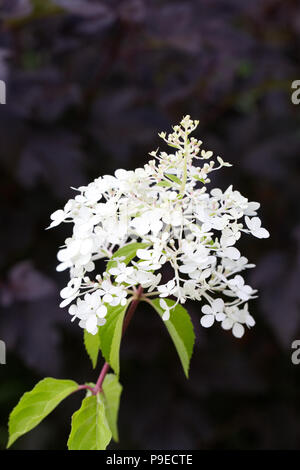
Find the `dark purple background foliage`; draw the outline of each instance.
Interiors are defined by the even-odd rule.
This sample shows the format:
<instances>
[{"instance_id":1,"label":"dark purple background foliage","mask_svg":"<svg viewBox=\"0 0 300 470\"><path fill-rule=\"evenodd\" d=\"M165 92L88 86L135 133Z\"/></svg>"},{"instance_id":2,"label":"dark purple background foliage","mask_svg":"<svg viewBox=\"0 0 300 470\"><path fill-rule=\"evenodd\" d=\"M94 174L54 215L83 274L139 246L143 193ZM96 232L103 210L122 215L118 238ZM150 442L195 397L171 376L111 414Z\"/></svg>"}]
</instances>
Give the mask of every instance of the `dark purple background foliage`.
<instances>
[{"instance_id":1,"label":"dark purple background foliage","mask_svg":"<svg viewBox=\"0 0 300 470\"><path fill-rule=\"evenodd\" d=\"M170 340L156 315L143 306L137 313L122 346L121 380L124 386L120 415L120 449L225 449L300 448L300 368L291 364L291 342L300 337L300 260L299 179L300 106L291 105L290 82L299 78L300 15L299 2L291 0L195 0L191 1L119 0L0 0L1 29L0 38L0 78L7 81L7 104L0 106L1 229L0 274L0 338L8 343L7 366L0 366L0 443L5 446L7 414L24 392L45 375L82 381L97 378L84 352L81 330L69 321L67 312L59 310L59 290L66 281L66 275L55 273L57 248L68 234L68 230L45 231L50 213L64 204L73 193L70 187L87 183L98 175L123 167L128 169L143 165L148 159L148 152L160 145L156 132L168 129L186 114L200 120L198 136L211 148L234 166L219 173L213 182L224 189L231 183L249 198L262 202L261 216L272 237L266 241L245 237L241 244L244 254L258 265L247 277L260 292L260 297L250 304L257 321L257 326L239 341L217 327L207 331L199 327L200 305L189 305L197 334L197 343L189 381L185 380ZM64 449L72 413L79 405L80 397L73 395L38 428L15 445L20 449Z\"/></svg>"}]
</instances>

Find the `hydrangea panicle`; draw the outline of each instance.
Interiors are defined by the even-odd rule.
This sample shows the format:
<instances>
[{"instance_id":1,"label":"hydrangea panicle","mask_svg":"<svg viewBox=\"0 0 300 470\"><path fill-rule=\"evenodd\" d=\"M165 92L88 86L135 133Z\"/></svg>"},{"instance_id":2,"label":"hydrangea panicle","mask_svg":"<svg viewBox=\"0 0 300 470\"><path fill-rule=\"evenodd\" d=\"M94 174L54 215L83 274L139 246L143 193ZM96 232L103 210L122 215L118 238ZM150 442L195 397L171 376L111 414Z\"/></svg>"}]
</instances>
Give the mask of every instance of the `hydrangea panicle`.
<instances>
[{"instance_id":1,"label":"hydrangea panicle","mask_svg":"<svg viewBox=\"0 0 300 470\"><path fill-rule=\"evenodd\" d=\"M168 321L176 304L184 302L188 299L203 301L201 325L206 328L218 322L224 330L231 330L234 336L240 338L244 334L245 326L250 327L255 324L253 317L249 314L247 302L256 296L256 291L246 284L240 272L253 267L235 246L243 232L258 238L269 238L269 232L263 228L257 214L259 203L250 201L230 186L224 191L216 187L209 191L206 186L210 181L210 174L218 169L231 166L218 156L213 161L213 152L202 148L202 142L191 135L199 123L185 116L169 135L162 131L159 135L172 149L171 153L157 150L150 153L153 158L142 168L131 171L116 169L114 176L106 175L98 178L88 185L77 189L78 194L61 209L52 214L50 227L58 226L61 222L73 224L73 232L58 253L58 272L69 268L71 280L61 292L62 301L61 308L70 305L69 313L80 321L78 325L94 335L104 323L109 306L126 305L128 298L139 285L143 287L145 296L156 296L160 298L160 305L164 312L163 319ZM144 244L127 264L125 257L113 257L118 249L136 242ZM102 275L98 274L92 279L98 259L114 260ZM171 267L173 275L167 282L161 282L164 265ZM164 299L171 296L176 297L176 303L170 308Z\"/></svg>"}]
</instances>

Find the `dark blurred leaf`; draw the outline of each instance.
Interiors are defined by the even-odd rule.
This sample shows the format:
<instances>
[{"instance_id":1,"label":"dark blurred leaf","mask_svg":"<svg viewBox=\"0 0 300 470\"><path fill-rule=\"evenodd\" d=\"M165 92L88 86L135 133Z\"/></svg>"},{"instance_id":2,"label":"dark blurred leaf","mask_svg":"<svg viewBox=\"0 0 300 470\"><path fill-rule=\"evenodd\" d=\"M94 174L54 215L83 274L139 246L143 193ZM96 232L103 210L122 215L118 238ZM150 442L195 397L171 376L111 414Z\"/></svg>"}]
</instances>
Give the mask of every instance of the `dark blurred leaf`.
<instances>
[{"instance_id":1,"label":"dark blurred leaf","mask_svg":"<svg viewBox=\"0 0 300 470\"><path fill-rule=\"evenodd\" d=\"M0 18L21 17L28 15L32 12L32 5L30 0L1 0L0 5Z\"/></svg>"},{"instance_id":2,"label":"dark blurred leaf","mask_svg":"<svg viewBox=\"0 0 300 470\"><path fill-rule=\"evenodd\" d=\"M82 16L92 17L97 16L105 16L110 13L110 9L104 2L97 0L52 0L54 4L58 5L63 8L70 13Z\"/></svg>"},{"instance_id":3,"label":"dark blurred leaf","mask_svg":"<svg viewBox=\"0 0 300 470\"><path fill-rule=\"evenodd\" d=\"M79 186L85 181L81 169L81 160L83 156L79 146L78 138L70 134L59 131L39 135L32 139L24 149L21 156L18 167L17 176L20 181L25 187L30 188L41 182L45 182L52 187L56 195L62 196L70 193L70 186ZM55 180L55 188L53 185Z\"/></svg>"},{"instance_id":4,"label":"dark blurred leaf","mask_svg":"<svg viewBox=\"0 0 300 470\"><path fill-rule=\"evenodd\" d=\"M6 306L18 301L35 301L48 296L56 292L56 287L54 282L42 273L35 269L33 265L30 261L24 261L14 266L9 272L6 284L0 288L0 302Z\"/></svg>"}]
</instances>

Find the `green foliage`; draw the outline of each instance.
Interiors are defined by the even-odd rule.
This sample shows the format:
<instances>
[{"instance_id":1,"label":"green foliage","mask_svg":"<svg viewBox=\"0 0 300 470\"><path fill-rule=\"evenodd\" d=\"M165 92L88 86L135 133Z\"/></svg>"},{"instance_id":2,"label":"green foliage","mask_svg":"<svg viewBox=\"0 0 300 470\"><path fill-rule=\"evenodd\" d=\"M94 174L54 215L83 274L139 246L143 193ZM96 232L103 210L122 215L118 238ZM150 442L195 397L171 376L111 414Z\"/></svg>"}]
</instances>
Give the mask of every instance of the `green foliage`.
<instances>
[{"instance_id":1,"label":"green foliage","mask_svg":"<svg viewBox=\"0 0 300 470\"><path fill-rule=\"evenodd\" d=\"M18 438L34 428L64 399L78 388L78 384L76 382L69 380L60 380L52 378L45 378L36 385L30 392L26 392L22 397L19 402L10 414L9 423L9 439L7 447L10 447Z\"/></svg>"},{"instance_id":2,"label":"green foliage","mask_svg":"<svg viewBox=\"0 0 300 470\"><path fill-rule=\"evenodd\" d=\"M175 308L170 311L170 319L164 322L165 325L172 339L179 356L181 362L186 376L188 377L189 366L191 357L192 356L195 339L194 329L188 312L182 306L178 304ZM150 302L162 318L164 312L159 303L159 299L155 299ZM166 298L165 300L169 308L174 305L175 301Z\"/></svg>"},{"instance_id":3,"label":"green foliage","mask_svg":"<svg viewBox=\"0 0 300 470\"><path fill-rule=\"evenodd\" d=\"M107 264L106 272L107 270L107 272L113 267L117 264L115 260L120 257L125 257L125 258L122 262L126 264L127 265L136 255L137 250L139 249L143 249L149 246L149 243L142 243L134 242L129 244L128 244L117 250Z\"/></svg>"},{"instance_id":4,"label":"green foliage","mask_svg":"<svg viewBox=\"0 0 300 470\"><path fill-rule=\"evenodd\" d=\"M100 348L100 337L98 333L94 335L91 334L84 329L84 344L87 352L91 360L94 369L96 367Z\"/></svg>"},{"instance_id":5,"label":"green foliage","mask_svg":"<svg viewBox=\"0 0 300 470\"><path fill-rule=\"evenodd\" d=\"M84 331L84 340L86 349L94 367L96 366L100 345L104 357L116 374L107 374L103 382L100 392L93 396L89 390L83 401L79 410L73 414L71 432L68 441L68 449L73 450L105 450L112 438L118 442L118 434L117 421L122 387L118 380L119 370L119 353L124 319L128 304L124 306L109 307L106 317L107 321L100 329L98 334L94 336ZM11 413L9 421L9 435L8 448L12 445L18 438L38 425L63 399L78 389L78 384L70 380L62 380L47 378L37 384L32 391L25 393L18 404ZM189 365L195 339L192 322L187 312L181 305L177 305L171 312L170 320L164 322L176 348L186 376L188 376ZM159 303L160 299L156 299L150 302L162 318L164 312ZM173 300L165 299L169 308L175 304Z\"/></svg>"},{"instance_id":6,"label":"green foliage","mask_svg":"<svg viewBox=\"0 0 300 470\"><path fill-rule=\"evenodd\" d=\"M118 380L117 376L113 374L107 374L102 386L103 392L103 398L105 405L106 417L110 427L112 434L114 440L118 442L119 438L118 433L118 429L117 424L120 399L122 391L122 387Z\"/></svg>"},{"instance_id":7,"label":"green foliage","mask_svg":"<svg viewBox=\"0 0 300 470\"><path fill-rule=\"evenodd\" d=\"M105 359L109 364L117 375L118 377L120 368L119 364L119 360L120 346L122 334L123 322L127 307L127 303L125 306L116 306L114 307L108 306L108 311L106 317L106 322L99 330L101 349L103 355Z\"/></svg>"},{"instance_id":8,"label":"green foliage","mask_svg":"<svg viewBox=\"0 0 300 470\"><path fill-rule=\"evenodd\" d=\"M108 424L105 411L105 407L102 396L99 394L97 395L87 396L82 402L81 408L73 414L72 421L71 432L68 441L68 450L105 450L111 440L112 434Z\"/></svg>"},{"instance_id":9,"label":"green foliage","mask_svg":"<svg viewBox=\"0 0 300 470\"><path fill-rule=\"evenodd\" d=\"M156 184L158 185L155 186L166 187L171 187L173 186L171 182L167 181L162 181Z\"/></svg>"}]
</instances>

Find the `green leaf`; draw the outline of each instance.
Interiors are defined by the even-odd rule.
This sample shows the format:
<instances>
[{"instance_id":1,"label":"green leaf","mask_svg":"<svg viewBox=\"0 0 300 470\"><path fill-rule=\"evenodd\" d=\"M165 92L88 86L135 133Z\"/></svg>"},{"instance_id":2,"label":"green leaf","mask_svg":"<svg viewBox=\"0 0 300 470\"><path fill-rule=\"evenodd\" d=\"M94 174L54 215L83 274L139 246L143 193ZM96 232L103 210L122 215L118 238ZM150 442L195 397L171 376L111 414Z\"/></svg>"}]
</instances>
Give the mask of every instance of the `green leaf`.
<instances>
[{"instance_id":1,"label":"green leaf","mask_svg":"<svg viewBox=\"0 0 300 470\"><path fill-rule=\"evenodd\" d=\"M166 187L172 187L172 183L167 181L162 181L156 184L158 185L155 186Z\"/></svg>"},{"instance_id":2,"label":"green leaf","mask_svg":"<svg viewBox=\"0 0 300 470\"><path fill-rule=\"evenodd\" d=\"M181 181L176 175L170 174L166 174L167 177L174 182L175 182L180 185L181 185L182 182Z\"/></svg>"},{"instance_id":3,"label":"green leaf","mask_svg":"<svg viewBox=\"0 0 300 470\"><path fill-rule=\"evenodd\" d=\"M102 353L105 359L110 365L116 374L119 375L119 355L123 324L125 314L127 308L127 304L124 306L108 306L106 318L106 323L102 326L99 329L101 348Z\"/></svg>"},{"instance_id":4,"label":"green leaf","mask_svg":"<svg viewBox=\"0 0 300 470\"><path fill-rule=\"evenodd\" d=\"M26 392L22 397L19 402L10 414L9 423L9 439L7 447L9 447L20 437L35 427L64 399L78 388L78 384L76 382L69 380L60 380L52 378L45 378L36 385L30 392Z\"/></svg>"},{"instance_id":5,"label":"green leaf","mask_svg":"<svg viewBox=\"0 0 300 470\"><path fill-rule=\"evenodd\" d=\"M182 306L178 304L175 308L170 311L170 319L164 322L165 325L172 339L179 356L181 362L186 376L188 377L189 366L191 357L192 356L195 339L194 329L188 312ZM162 318L164 312L159 303L160 299L158 298L151 301L154 308ZM164 299L169 307L174 306L175 301L168 299Z\"/></svg>"},{"instance_id":6,"label":"green leaf","mask_svg":"<svg viewBox=\"0 0 300 470\"><path fill-rule=\"evenodd\" d=\"M197 176L193 176L194 179L203 183L204 184L208 183L207 182L207 181L204 180L204 179Z\"/></svg>"},{"instance_id":7,"label":"green leaf","mask_svg":"<svg viewBox=\"0 0 300 470\"><path fill-rule=\"evenodd\" d=\"M117 426L120 398L122 391L122 387L118 380L117 376L113 374L107 374L102 385L104 401L105 405L106 417L110 427L112 434L114 440L118 442L119 439L118 434L118 428Z\"/></svg>"},{"instance_id":8,"label":"green leaf","mask_svg":"<svg viewBox=\"0 0 300 470\"><path fill-rule=\"evenodd\" d=\"M100 348L100 337L98 333L94 335L88 332L84 328L84 344L87 352L91 360L94 369L96 367Z\"/></svg>"},{"instance_id":9,"label":"green leaf","mask_svg":"<svg viewBox=\"0 0 300 470\"><path fill-rule=\"evenodd\" d=\"M68 450L105 450L111 439L112 435L107 420L105 412L105 406L102 398L100 394L89 396L82 401L81 408L73 414L72 419L71 432L68 441Z\"/></svg>"},{"instance_id":10,"label":"green leaf","mask_svg":"<svg viewBox=\"0 0 300 470\"><path fill-rule=\"evenodd\" d=\"M121 261L127 265L136 255L137 250L139 249L143 249L149 246L151 244L147 243L142 243L135 242L128 244L117 250L107 264L107 266L106 271L109 272L109 269L116 266L117 262L116 264L115 258L124 257L126 258L123 261Z\"/></svg>"},{"instance_id":11,"label":"green leaf","mask_svg":"<svg viewBox=\"0 0 300 470\"><path fill-rule=\"evenodd\" d=\"M167 145L173 148L174 148L178 149L179 147L179 146L175 144L171 144L170 142L167 142Z\"/></svg>"}]
</instances>

